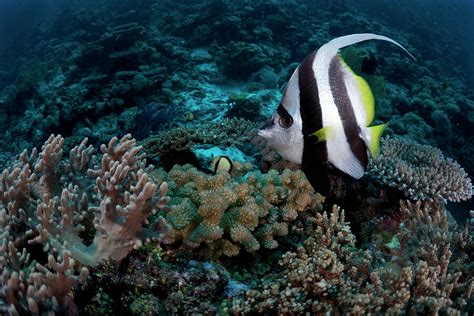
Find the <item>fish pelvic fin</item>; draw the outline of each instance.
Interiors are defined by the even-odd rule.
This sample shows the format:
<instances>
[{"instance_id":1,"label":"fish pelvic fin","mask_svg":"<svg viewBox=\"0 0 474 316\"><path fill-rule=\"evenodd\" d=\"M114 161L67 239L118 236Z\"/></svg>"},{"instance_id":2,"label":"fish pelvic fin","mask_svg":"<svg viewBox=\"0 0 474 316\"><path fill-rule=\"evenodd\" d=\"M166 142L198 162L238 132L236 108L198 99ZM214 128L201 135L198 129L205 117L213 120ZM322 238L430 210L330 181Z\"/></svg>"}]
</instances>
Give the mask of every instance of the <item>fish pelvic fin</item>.
<instances>
[{"instance_id":1,"label":"fish pelvic fin","mask_svg":"<svg viewBox=\"0 0 474 316\"><path fill-rule=\"evenodd\" d=\"M380 139L383 133L383 132L388 125L388 124L384 123L386 124L382 124L370 127L367 127L368 132L370 136L369 138L369 142L366 144L368 148L372 158L375 159L379 156L380 152Z\"/></svg>"},{"instance_id":2,"label":"fish pelvic fin","mask_svg":"<svg viewBox=\"0 0 474 316\"><path fill-rule=\"evenodd\" d=\"M406 49L400 44L394 40L388 37L381 35L370 33L361 33L357 34L353 34L339 37L332 40L322 46L319 50L324 52L326 54L333 56L337 53L339 49L361 42L369 40L378 40L387 41L394 44L399 47L412 58L416 61L416 58Z\"/></svg>"}]
</instances>

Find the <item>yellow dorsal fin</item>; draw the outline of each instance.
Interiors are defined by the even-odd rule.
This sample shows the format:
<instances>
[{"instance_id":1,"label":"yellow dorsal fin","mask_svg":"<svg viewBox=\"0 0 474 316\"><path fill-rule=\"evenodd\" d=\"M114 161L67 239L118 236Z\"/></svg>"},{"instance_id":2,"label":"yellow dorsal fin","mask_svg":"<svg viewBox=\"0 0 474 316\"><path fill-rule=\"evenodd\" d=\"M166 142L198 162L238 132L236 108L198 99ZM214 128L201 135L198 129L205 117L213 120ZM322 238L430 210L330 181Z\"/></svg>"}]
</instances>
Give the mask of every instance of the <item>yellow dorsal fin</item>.
<instances>
[{"instance_id":1,"label":"yellow dorsal fin","mask_svg":"<svg viewBox=\"0 0 474 316\"><path fill-rule=\"evenodd\" d=\"M369 85L365 79L354 72L344 60L340 54L339 59L344 67L353 75L358 87L360 93L361 99L366 117L366 125L364 126L369 126L373 121L375 117L375 100L373 94Z\"/></svg>"},{"instance_id":2,"label":"yellow dorsal fin","mask_svg":"<svg viewBox=\"0 0 474 316\"><path fill-rule=\"evenodd\" d=\"M374 126L370 127L367 127L368 130L370 135L370 141L367 145L372 158L376 159L380 153L380 139L383 132L387 126L389 124L381 124L379 125Z\"/></svg>"},{"instance_id":3,"label":"yellow dorsal fin","mask_svg":"<svg viewBox=\"0 0 474 316\"><path fill-rule=\"evenodd\" d=\"M355 78L357 82L361 95L361 100L363 104L365 113L366 113L366 126L370 125L373 121L375 117L375 100L370 87L364 78L361 77L356 75Z\"/></svg>"}]
</instances>

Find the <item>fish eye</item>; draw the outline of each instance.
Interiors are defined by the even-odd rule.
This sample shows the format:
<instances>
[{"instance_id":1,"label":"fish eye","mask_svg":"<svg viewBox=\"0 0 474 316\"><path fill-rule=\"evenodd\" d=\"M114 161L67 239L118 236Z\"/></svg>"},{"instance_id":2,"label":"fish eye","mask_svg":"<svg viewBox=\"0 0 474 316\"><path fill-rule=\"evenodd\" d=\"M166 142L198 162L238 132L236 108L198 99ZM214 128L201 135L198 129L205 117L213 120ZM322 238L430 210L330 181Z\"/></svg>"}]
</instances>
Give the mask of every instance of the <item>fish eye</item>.
<instances>
[{"instance_id":1,"label":"fish eye","mask_svg":"<svg viewBox=\"0 0 474 316\"><path fill-rule=\"evenodd\" d=\"M293 118L289 115L284 115L279 118L278 122L280 126L286 129L292 126L293 122Z\"/></svg>"}]
</instances>

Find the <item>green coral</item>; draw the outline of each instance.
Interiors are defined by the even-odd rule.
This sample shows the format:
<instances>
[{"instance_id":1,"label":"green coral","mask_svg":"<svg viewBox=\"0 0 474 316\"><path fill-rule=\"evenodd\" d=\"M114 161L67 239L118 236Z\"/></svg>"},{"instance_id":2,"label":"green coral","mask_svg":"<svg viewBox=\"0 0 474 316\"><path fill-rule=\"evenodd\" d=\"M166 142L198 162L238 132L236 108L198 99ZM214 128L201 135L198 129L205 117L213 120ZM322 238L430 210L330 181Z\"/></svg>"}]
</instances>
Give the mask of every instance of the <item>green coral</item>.
<instances>
[{"instance_id":1,"label":"green coral","mask_svg":"<svg viewBox=\"0 0 474 316\"><path fill-rule=\"evenodd\" d=\"M133 315L143 315L141 316L150 315L156 315L158 314L160 310L160 306L158 298L150 294L143 294L136 298L133 302L130 307L130 310Z\"/></svg>"},{"instance_id":2,"label":"green coral","mask_svg":"<svg viewBox=\"0 0 474 316\"><path fill-rule=\"evenodd\" d=\"M231 256L237 255L242 247L246 252L252 252L262 248L273 249L278 246L275 236L284 236L288 234L288 223L294 221L298 216L299 212L312 208L322 208L323 197L315 193L301 171L284 170L281 174L274 170L262 175L259 171L249 171L250 167L235 162L233 175L223 172L213 175L206 174L189 165L183 166L175 166L168 175L161 173L159 177L164 177L169 183L172 209L166 216L173 229L170 241L182 240L185 245L191 248L203 247L205 254L218 257L222 255Z\"/></svg>"},{"instance_id":3,"label":"green coral","mask_svg":"<svg viewBox=\"0 0 474 316\"><path fill-rule=\"evenodd\" d=\"M98 315L111 316L113 315L112 308L114 302L108 294L104 292L104 290L101 286L91 301L92 302L85 307L85 315Z\"/></svg>"}]
</instances>

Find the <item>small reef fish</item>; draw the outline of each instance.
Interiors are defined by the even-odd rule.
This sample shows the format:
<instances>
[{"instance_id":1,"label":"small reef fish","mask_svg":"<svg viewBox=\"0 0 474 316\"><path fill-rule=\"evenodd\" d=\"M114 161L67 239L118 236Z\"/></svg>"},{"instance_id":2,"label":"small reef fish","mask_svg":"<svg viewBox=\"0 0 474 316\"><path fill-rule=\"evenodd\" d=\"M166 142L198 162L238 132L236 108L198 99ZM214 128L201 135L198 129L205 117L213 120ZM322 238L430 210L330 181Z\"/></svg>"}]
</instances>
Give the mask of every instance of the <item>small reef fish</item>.
<instances>
[{"instance_id":1,"label":"small reef fish","mask_svg":"<svg viewBox=\"0 0 474 316\"><path fill-rule=\"evenodd\" d=\"M226 156L219 156L214 158L213 158L211 163L213 170L213 174L215 175L219 171L224 171L230 174L233 168L233 164L230 158Z\"/></svg>"},{"instance_id":2,"label":"small reef fish","mask_svg":"<svg viewBox=\"0 0 474 316\"><path fill-rule=\"evenodd\" d=\"M387 41L398 46L415 59L403 46L388 37L369 33L364 33L338 37L325 44L307 56L294 72L288 82L280 103L268 124L257 133L266 139L273 148L285 159L302 165L302 169L314 189L324 195L331 189L327 170L332 166L357 180L365 174L368 161L368 151L373 158L379 154L380 139L386 124L371 126L375 115L375 101L368 83L361 77L354 73L338 53L340 48L371 39Z\"/></svg>"}]
</instances>

